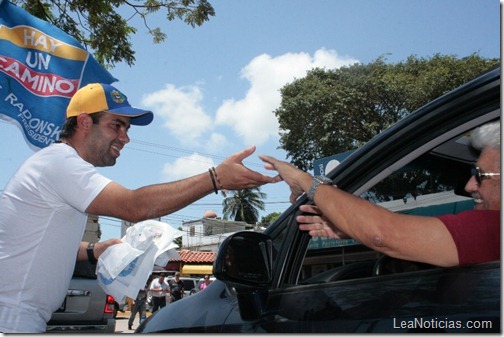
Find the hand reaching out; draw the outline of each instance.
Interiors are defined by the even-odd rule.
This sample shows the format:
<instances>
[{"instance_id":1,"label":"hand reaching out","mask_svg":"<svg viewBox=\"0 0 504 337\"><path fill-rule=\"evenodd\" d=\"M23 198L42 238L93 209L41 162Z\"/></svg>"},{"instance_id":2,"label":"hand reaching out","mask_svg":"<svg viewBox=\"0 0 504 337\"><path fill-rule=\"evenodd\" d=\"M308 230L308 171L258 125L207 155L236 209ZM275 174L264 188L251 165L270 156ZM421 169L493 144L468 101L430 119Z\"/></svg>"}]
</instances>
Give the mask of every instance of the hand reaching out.
<instances>
[{"instance_id":1,"label":"hand reaching out","mask_svg":"<svg viewBox=\"0 0 504 337\"><path fill-rule=\"evenodd\" d=\"M227 190L236 190L254 188L269 183L274 183L282 180L279 176L274 177L270 177L249 169L243 164L243 160L251 155L255 152L255 146L251 146L232 155L226 159L219 165L216 167L216 171L223 188Z\"/></svg>"},{"instance_id":2,"label":"hand reaching out","mask_svg":"<svg viewBox=\"0 0 504 337\"><path fill-rule=\"evenodd\" d=\"M299 215L296 219L299 225L299 229L303 231L308 231L310 235L314 237L319 236L331 238L337 238L341 239L350 238L346 234L341 231L324 216L321 212L317 206L311 205L301 205L299 209L305 213L311 213L308 215Z\"/></svg>"},{"instance_id":3,"label":"hand reaching out","mask_svg":"<svg viewBox=\"0 0 504 337\"><path fill-rule=\"evenodd\" d=\"M285 181L289 186L291 191L290 202L294 203L298 197L306 191L309 187L311 183L312 179L311 175L297 168L290 163L283 161L278 160L273 157L268 156L264 155L260 155L259 158L265 162L265 168L269 170L274 170L278 171L280 177L282 177L278 179Z\"/></svg>"},{"instance_id":4,"label":"hand reaching out","mask_svg":"<svg viewBox=\"0 0 504 337\"><path fill-rule=\"evenodd\" d=\"M265 168L269 170L276 170L284 181L289 185L291 192L290 200L293 204L298 197L309 189L313 178L310 174L299 169L290 163L278 160L272 157L260 154L259 158L265 162ZM296 218L299 224L299 230L308 231L311 236L320 236L332 238L350 238L332 223L325 217L317 206L313 205L301 205L300 210L309 214L300 215Z\"/></svg>"}]
</instances>

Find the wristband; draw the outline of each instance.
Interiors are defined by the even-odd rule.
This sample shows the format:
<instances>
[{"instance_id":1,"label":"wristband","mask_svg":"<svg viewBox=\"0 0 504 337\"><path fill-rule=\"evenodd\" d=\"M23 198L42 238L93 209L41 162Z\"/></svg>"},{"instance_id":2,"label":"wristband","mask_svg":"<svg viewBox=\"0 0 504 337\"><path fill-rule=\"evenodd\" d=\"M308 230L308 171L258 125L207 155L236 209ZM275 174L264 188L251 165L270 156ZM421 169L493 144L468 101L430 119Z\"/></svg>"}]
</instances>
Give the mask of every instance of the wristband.
<instances>
[{"instance_id":1,"label":"wristband","mask_svg":"<svg viewBox=\"0 0 504 337\"><path fill-rule=\"evenodd\" d=\"M215 179L213 174L212 169L209 169L209 173L211 178L215 193L216 194L218 194L218 189L216 185Z\"/></svg>"},{"instance_id":2,"label":"wristband","mask_svg":"<svg viewBox=\"0 0 504 337\"><path fill-rule=\"evenodd\" d=\"M97 259L95 258L94 251L94 247L95 243L92 243L90 242L86 250L88 258L89 263L93 264L94 266L97 262Z\"/></svg>"},{"instance_id":3,"label":"wristband","mask_svg":"<svg viewBox=\"0 0 504 337\"><path fill-rule=\"evenodd\" d=\"M221 182L217 174L215 167L212 167L211 170L212 171L216 181L218 184L220 189L223 196L223 197L227 197L226 193L225 192Z\"/></svg>"}]
</instances>

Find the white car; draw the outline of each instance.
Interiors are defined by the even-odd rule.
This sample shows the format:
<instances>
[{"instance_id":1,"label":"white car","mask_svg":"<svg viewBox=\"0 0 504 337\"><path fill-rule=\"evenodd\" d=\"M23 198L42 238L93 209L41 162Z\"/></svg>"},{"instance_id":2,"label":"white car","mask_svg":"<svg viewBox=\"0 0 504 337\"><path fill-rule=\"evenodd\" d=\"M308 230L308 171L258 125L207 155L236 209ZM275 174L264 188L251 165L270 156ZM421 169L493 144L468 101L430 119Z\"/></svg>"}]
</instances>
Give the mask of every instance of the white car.
<instances>
[{"instance_id":1,"label":"white car","mask_svg":"<svg viewBox=\"0 0 504 337\"><path fill-rule=\"evenodd\" d=\"M197 288L199 279L194 277L178 277L183 281L184 287L184 297L194 294L198 290L194 291L194 290L199 288L198 287ZM168 280L169 281L175 278L173 277L169 277Z\"/></svg>"},{"instance_id":2,"label":"white car","mask_svg":"<svg viewBox=\"0 0 504 337\"><path fill-rule=\"evenodd\" d=\"M197 283L196 287L192 290L191 291L190 295L192 295L200 291L201 290L200 287L204 282L204 278L200 278ZM216 278L212 276L210 278L210 283L212 283Z\"/></svg>"}]
</instances>

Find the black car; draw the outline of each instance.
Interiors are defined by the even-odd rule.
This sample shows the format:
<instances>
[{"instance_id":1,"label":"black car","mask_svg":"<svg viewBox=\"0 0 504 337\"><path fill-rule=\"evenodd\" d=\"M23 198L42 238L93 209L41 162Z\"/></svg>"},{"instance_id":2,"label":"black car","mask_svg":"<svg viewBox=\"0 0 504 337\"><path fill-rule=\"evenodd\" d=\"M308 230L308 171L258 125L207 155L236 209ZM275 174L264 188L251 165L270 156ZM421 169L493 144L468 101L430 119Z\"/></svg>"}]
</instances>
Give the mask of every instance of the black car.
<instances>
[{"instance_id":1,"label":"black car","mask_svg":"<svg viewBox=\"0 0 504 337\"><path fill-rule=\"evenodd\" d=\"M295 216L299 214L299 205L311 202L303 196L262 233L239 232L232 235L222 243L214 264L215 281L205 290L162 309L142 324L135 332L227 332L242 333L265 332L279 333L298 332L326 333L375 332L395 333L416 332L500 332L500 261L469 266L445 268L390 258L373 251L353 240L313 238L298 230ZM479 155L472 151L468 139L471 130L484 123L500 119L500 67L488 72L417 110L377 136L344 160L328 174L340 188L397 212L435 216L473 208L473 200L464 192L464 185L470 177L470 167Z\"/></svg>"}]
</instances>

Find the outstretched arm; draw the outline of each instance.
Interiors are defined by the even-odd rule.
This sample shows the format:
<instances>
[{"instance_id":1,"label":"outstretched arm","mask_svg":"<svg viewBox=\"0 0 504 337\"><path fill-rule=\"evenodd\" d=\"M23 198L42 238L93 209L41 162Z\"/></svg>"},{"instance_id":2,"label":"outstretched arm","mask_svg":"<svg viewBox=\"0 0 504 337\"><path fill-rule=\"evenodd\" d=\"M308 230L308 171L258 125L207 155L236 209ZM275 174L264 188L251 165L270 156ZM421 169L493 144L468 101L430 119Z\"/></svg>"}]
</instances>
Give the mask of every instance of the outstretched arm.
<instances>
[{"instance_id":1,"label":"outstretched arm","mask_svg":"<svg viewBox=\"0 0 504 337\"><path fill-rule=\"evenodd\" d=\"M209 171L195 176L177 181L146 186L135 190L130 190L114 182L109 183L87 208L86 213L111 216L133 222L137 222L166 215L183 208L209 194L214 192L214 187ZM281 180L277 177L270 177L249 169L243 164L243 160L255 152L255 147L251 146L229 157L215 168L218 189L235 190L253 188L267 183L271 183Z\"/></svg>"},{"instance_id":2,"label":"outstretched arm","mask_svg":"<svg viewBox=\"0 0 504 337\"><path fill-rule=\"evenodd\" d=\"M398 214L364 200L330 185L319 185L314 196L314 201L319 210L314 218L301 215L298 219L301 230L309 231L312 236L340 237L346 235L379 252L398 258L444 266L458 265L458 255L454 240L444 224L438 218ZM266 163L265 168L276 170L291 189L291 202L295 201L302 193L309 191L313 179L311 175L298 169L291 164L262 154L260 158ZM313 209L301 208L301 210L313 213Z\"/></svg>"}]
</instances>

